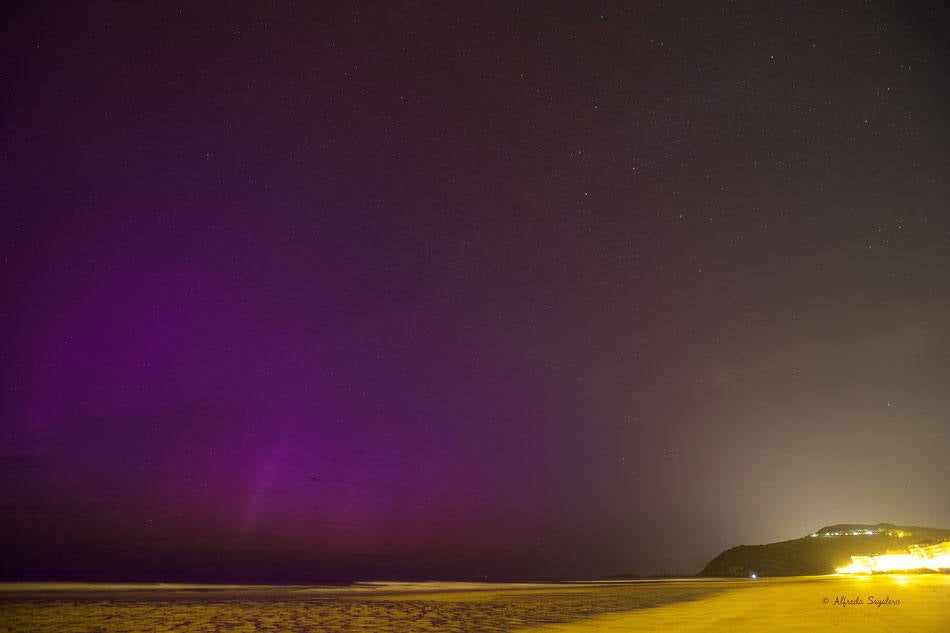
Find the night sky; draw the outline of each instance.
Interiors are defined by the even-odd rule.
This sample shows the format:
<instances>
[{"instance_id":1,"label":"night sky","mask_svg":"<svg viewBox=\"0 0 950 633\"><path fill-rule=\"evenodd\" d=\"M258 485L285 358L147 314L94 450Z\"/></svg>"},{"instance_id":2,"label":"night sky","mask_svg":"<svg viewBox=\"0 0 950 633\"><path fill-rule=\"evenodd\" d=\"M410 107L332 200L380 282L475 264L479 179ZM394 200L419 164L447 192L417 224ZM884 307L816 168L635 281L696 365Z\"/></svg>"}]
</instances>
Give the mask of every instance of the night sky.
<instances>
[{"instance_id":1,"label":"night sky","mask_svg":"<svg viewBox=\"0 0 950 633\"><path fill-rule=\"evenodd\" d=\"M268 2L120 3L94 1L5 7L0 35L2 90L0 329L0 576L4 579L172 580L314 582L358 579L531 579L697 571L723 548L800 537L828 523L881 521L948 527L950 466L950 49L946 8L911 2L515 3Z\"/></svg>"}]
</instances>

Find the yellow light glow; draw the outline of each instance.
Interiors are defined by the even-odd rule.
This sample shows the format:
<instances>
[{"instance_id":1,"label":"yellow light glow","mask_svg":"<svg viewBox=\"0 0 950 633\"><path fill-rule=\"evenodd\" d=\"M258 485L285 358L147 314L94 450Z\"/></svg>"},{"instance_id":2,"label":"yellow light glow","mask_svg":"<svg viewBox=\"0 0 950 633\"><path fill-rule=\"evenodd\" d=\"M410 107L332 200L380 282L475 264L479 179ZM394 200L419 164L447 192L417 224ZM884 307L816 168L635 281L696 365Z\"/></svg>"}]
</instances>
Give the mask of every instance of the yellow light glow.
<instances>
[{"instance_id":1,"label":"yellow light glow","mask_svg":"<svg viewBox=\"0 0 950 633\"><path fill-rule=\"evenodd\" d=\"M906 553L891 553L875 556L852 556L852 563L848 566L837 568L835 572L843 574L858 574L887 573L899 571L935 571L950 570L950 540L938 544L926 546L916 545L911 546Z\"/></svg>"}]
</instances>

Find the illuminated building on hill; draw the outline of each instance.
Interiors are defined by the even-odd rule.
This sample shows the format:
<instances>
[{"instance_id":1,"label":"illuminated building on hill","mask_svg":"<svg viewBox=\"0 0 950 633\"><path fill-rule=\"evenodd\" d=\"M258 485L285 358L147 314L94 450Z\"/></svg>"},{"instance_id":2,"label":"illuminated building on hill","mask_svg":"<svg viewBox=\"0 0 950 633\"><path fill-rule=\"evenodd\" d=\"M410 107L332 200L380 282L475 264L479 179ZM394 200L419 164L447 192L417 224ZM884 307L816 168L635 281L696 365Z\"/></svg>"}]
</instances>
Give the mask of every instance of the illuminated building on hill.
<instances>
[{"instance_id":1,"label":"illuminated building on hill","mask_svg":"<svg viewBox=\"0 0 950 633\"><path fill-rule=\"evenodd\" d=\"M812 533L809 536L813 538L820 537L859 536L869 536L882 535L900 538L904 538L912 535L912 533L901 529L890 529L884 526L876 526L870 527L866 526L848 527L837 527L825 528L820 531Z\"/></svg>"},{"instance_id":2,"label":"illuminated building on hill","mask_svg":"<svg viewBox=\"0 0 950 633\"><path fill-rule=\"evenodd\" d=\"M852 563L847 566L835 569L839 573L847 574L868 573L884 573L902 571L950 571L950 540L931 545L911 545L905 552L889 552L884 554L872 556L852 556Z\"/></svg>"}]
</instances>

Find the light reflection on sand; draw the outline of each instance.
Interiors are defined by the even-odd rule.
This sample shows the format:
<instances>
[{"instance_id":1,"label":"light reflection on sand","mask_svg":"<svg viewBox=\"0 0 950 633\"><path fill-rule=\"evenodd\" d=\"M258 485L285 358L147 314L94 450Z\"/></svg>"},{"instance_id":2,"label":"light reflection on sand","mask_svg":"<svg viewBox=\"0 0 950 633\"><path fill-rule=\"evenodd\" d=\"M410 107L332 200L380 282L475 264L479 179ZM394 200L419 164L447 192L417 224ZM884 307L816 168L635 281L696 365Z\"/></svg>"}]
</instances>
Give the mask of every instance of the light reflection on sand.
<instances>
[{"instance_id":1,"label":"light reflection on sand","mask_svg":"<svg viewBox=\"0 0 950 633\"><path fill-rule=\"evenodd\" d=\"M831 630L844 633L906 631L922 633L950 631L950 575L922 574L918 575L833 576L778 578L753 581L744 586L696 600L619 614L608 614L570 623L524 628L521 633L612 633L649 631L718 632L741 631L767 631L779 633Z\"/></svg>"},{"instance_id":2,"label":"light reflection on sand","mask_svg":"<svg viewBox=\"0 0 950 633\"><path fill-rule=\"evenodd\" d=\"M843 577L839 576L762 579L699 579L548 584L438 583L360 583L349 587L311 586L33 584L0 585L0 632L27 631L37 632L116 633L139 631L257 631L448 632L452 633L517 631L579 633L664 630L703 631L763 630L776 631L824 630L831 627L840 631L950 631L950 575ZM863 597L863 605L835 606L834 599ZM868 596L899 600L901 604L867 605Z\"/></svg>"}]
</instances>

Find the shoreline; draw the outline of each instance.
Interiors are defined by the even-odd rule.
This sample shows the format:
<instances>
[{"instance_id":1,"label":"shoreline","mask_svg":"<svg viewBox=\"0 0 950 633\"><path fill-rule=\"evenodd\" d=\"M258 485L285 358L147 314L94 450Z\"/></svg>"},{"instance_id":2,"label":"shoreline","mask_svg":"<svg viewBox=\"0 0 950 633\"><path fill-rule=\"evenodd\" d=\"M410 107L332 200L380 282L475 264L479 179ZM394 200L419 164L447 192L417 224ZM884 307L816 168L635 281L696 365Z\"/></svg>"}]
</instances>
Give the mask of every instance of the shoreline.
<instances>
[{"instance_id":1,"label":"shoreline","mask_svg":"<svg viewBox=\"0 0 950 633\"><path fill-rule=\"evenodd\" d=\"M121 633L148 630L177 631L302 631L343 630L358 632L473 633L515 631L523 633L585 633L647 630L724 631L743 630L796 631L834 629L847 632L901 630L950 631L950 577L944 573L882 576L814 576L756 579L673 579L544 583L367 583L344 588L323 586L126 584L6 583L0 589L0 633L28 630L38 633L51 633L64 630Z\"/></svg>"}]
</instances>

